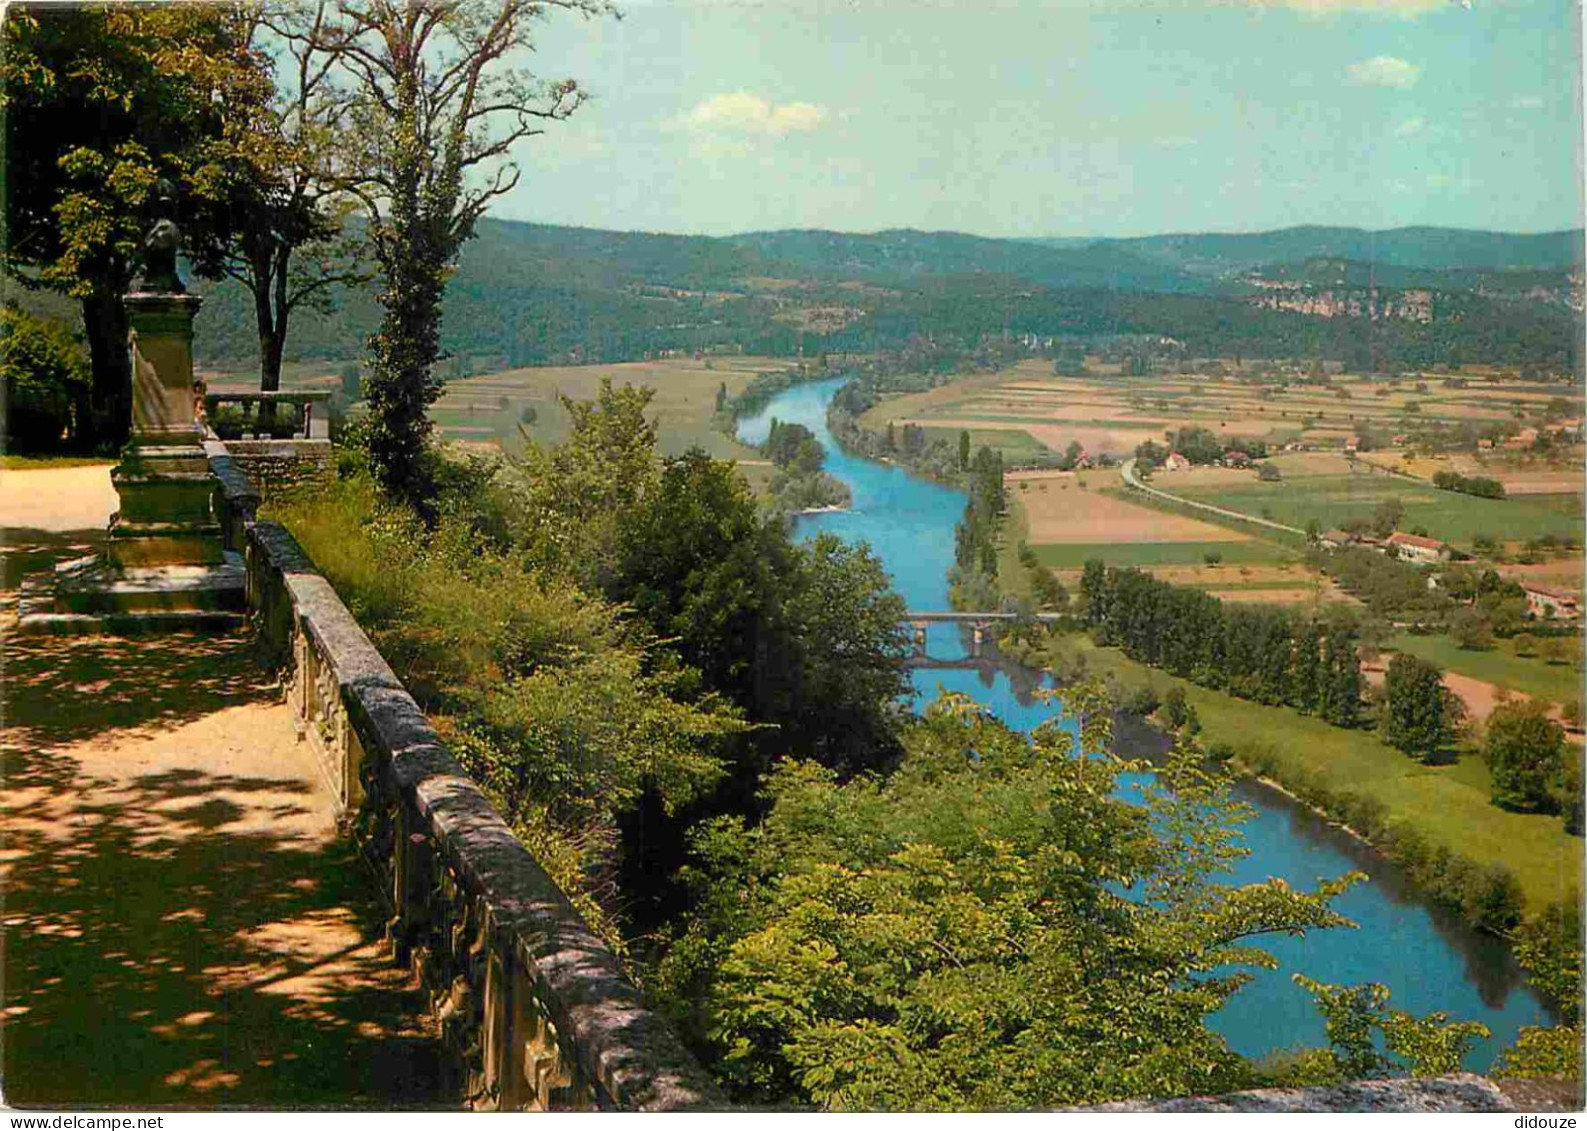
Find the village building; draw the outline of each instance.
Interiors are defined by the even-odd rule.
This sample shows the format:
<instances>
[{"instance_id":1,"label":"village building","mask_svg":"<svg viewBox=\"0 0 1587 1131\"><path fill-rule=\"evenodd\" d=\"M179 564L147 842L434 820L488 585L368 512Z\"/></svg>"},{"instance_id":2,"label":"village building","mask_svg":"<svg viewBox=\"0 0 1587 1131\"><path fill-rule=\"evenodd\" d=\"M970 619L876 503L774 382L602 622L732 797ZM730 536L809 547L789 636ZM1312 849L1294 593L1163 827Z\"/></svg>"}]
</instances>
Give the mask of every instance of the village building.
<instances>
[{"instance_id":1,"label":"village building","mask_svg":"<svg viewBox=\"0 0 1587 1131\"><path fill-rule=\"evenodd\" d=\"M1420 564L1430 564L1448 560L1451 556L1451 549L1447 544L1436 539L1396 531L1386 541L1385 545L1394 549L1401 558Z\"/></svg>"},{"instance_id":2,"label":"village building","mask_svg":"<svg viewBox=\"0 0 1587 1131\"><path fill-rule=\"evenodd\" d=\"M1223 463L1228 467L1242 468L1250 466L1252 461L1247 453L1234 449L1226 450L1223 456Z\"/></svg>"},{"instance_id":3,"label":"village building","mask_svg":"<svg viewBox=\"0 0 1587 1131\"><path fill-rule=\"evenodd\" d=\"M1539 618L1568 620L1577 618L1579 612L1579 601L1575 595L1551 588L1527 584L1523 584L1528 611L1533 616Z\"/></svg>"},{"instance_id":4,"label":"village building","mask_svg":"<svg viewBox=\"0 0 1587 1131\"><path fill-rule=\"evenodd\" d=\"M1335 549L1354 544L1360 541L1359 535L1342 529L1334 528L1323 532L1319 538L1320 544L1326 548Z\"/></svg>"},{"instance_id":5,"label":"village building","mask_svg":"<svg viewBox=\"0 0 1587 1131\"><path fill-rule=\"evenodd\" d=\"M1165 460L1163 466L1165 470L1173 472L1189 470L1191 466L1189 459L1179 452L1171 452Z\"/></svg>"}]
</instances>

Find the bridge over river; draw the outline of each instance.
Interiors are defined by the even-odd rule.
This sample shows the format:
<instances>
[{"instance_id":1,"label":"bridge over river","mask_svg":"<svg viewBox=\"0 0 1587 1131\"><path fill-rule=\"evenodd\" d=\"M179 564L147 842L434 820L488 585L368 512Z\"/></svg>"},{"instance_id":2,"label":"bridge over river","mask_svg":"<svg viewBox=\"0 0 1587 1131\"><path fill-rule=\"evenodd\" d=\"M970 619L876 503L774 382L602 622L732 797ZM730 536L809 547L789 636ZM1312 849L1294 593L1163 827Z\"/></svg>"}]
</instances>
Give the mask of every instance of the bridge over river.
<instances>
[{"instance_id":1,"label":"bridge over river","mask_svg":"<svg viewBox=\"0 0 1587 1131\"><path fill-rule=\"evenodd\" d=\"M1016 621L1043 623L1056 623L1067 618L1067 614L1035 613L909 610L901 620L912 628L911 640L913 649L910 662L918 666L926 659L927 629L931 624L957 624L971 629L970 662L951 663L931 660L929 666L956 666L977 667L984 647L986 630L995 623Z\"/></svg>"}]
</instances>

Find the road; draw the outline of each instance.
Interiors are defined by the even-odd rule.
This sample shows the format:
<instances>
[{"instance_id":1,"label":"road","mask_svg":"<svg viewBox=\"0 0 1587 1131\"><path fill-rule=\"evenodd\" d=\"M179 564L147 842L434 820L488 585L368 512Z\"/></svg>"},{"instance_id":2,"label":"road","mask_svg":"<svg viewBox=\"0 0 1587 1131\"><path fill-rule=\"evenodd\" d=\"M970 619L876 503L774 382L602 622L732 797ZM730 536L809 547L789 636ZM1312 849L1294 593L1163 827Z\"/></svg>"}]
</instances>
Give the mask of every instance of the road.
<instances>
[{"instance_id":1,"label":"road","mask_svg":"<svg viewBox=\"0 0 1587 1131\"><path fill-rule=\"evenodd\" d=\"M1121 473L1127 485L1143 492L1180 505L1264 527L1306 537L1304 530L1259 517L1176 496L1148 485L1135 474L1136 459L1132 458L1121 464Z\"/></svg>"}]
</instances>

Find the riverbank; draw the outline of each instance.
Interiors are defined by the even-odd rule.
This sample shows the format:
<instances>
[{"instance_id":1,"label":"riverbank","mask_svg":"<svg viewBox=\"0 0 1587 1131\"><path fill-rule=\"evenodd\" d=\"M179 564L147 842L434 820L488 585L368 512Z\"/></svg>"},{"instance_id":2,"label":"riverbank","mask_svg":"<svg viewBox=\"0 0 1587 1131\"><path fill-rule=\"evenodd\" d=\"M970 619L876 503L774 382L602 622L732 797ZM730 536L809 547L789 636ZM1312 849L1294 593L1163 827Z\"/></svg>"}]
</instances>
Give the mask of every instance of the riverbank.
<instances>
[{"instance_id":1,"label":"riverbank","mask_svg":"<svg viewBox=\"0 0 1587 1131\"><path fill-rule=\"evenodd\" d=\"M1372 730L1342 729L1284 707L1265 706L1208 689L1130 660L1116 649L1099 647L1082 634L1048 642L1044 649L1021 659L1062 672L1083 664L1087 674L1117 679L1127 685L1151 685L1160 693L1178 685L1201 721L1201 742L1253 778L1268 778L1297 800L1343 826L1402 867L1427 894L1487 930L1504 931L1508 882L1512 881L1520 900L1516 910L1535 915L1553 903L1578 899L1582 881L1581 842L1565 833L1558 817L1505 811L1491 804L1487 769L1474 754L1446 766L1425 766L1386 746Z\"/></svg>"},{"instance_id":2,"label":"riverbank","mask_svg":"<svg viewBox=\"0 0 1587 1131\"><path fill-rule=\"evenodd\" d=\"M1391 989L1395 1007L1417 1014L1440 1009L1457 1018L1481 1021L1494 1032L1466 1058L1467 1069L1483 1071L1523 1027L1551 1023L1505 940L1473 929L1459 915L1419 891L1399 868L1303 805L1247 777L1235 782L1235 794L1251 808L1240 835L1250 854L1231 860L1227 883L1260 884L1276 878L1298 887L1358 870L1373 878L1340 896L1337 908L1360 928L1266 939L1280 967L1257 975L1208 1022L1236 1051L1255 1060L1300 1045L1324 1045L1327 1037L1311 996L1290 980L1295 970L1327 983L1379 982ZM947 608L947 576L955 557L954 529L968 497L883 458L845 451L827 428L827 405L843 379L788 389L755 418L741 422L740 438L749 443L763 438L771 417L805 424L832 453L826 468L852 488L853 509L797 519L798 534L828 533L869 543L888 569L895 588L913 610ZM950 624L928 629L928 654L944 664L912 667L916 708L929 704L941 689L966 695L1009 725L1026 732L1052 719L1053 707L1032 694L1041 678L1033 671L1010 664L966 662L968 633ZM1136 742L1162 743L1162 734L1126 715L1115 730L1119 750L1134 756L1151 756ZM1018 546L1005 519L1005 548ZM1099 659L1093 673L1107 674Z\"/></svg>"}]
</instances>

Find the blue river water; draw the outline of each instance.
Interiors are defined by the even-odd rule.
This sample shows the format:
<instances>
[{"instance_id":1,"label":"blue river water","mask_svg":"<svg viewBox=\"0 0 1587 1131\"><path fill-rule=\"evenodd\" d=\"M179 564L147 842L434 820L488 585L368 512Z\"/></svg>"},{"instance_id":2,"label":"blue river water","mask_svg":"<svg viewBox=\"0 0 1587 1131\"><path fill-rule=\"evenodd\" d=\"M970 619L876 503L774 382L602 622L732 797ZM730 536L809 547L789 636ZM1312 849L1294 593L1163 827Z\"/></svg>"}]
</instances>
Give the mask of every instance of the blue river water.
<instances>
[{"instance_id":1,"label":"blue river water","mask_svg":"<svg viewBox=\"0 0 1587 1131\"><path fill-rule=\"evenodd\" d=\"M1397 868L1284 795L1254 783L1240 783L1236 794L1255 811L1243 830L1250 855L1237 864L1228 882L1245 883L1280 877L1299 888L1355 870L1370 877L1334 902L1336 909L1360 927L1316 932L1303 940L1276 936L1263 944L1280 962L1279 970L1259 971L1210 1022L1240 1054L1256 1057L1287 1048L1325 1045L1324 1027L1309 995L1290 981L1296 971L1326 983L1381 982L1392 990L1391 1006L1418 1014L1442 1009L1453 1019L1482 1021L1493 1033L1467 1056L1468 1069L1485 1071L1498 1050L1512 1043L1519 1027L1551 1021L1507 947L1419 897ZM854 498L850 510L800 516L796 530L805 536L827 529L849 540L868 542L889 570L894 586L912 610L947 610L947 573L953 561L953 532L966 500L962 492L909 475L898 467L842 453L825 426L825 408L844 378L799 385L779 395L759 414L739 421L739 435L747 444L763 441L772 418L804 424L827 448L826 469L849 486ZM1052 712L1031 696L1043 677L1010 664L976 669L914 669L916 706L934 698L939 688L968 694L1013 727L1028 731ZM928 653L947 660L966 653L960 627L935 624L929 630Z\"/></svg>"}]
</instances>

